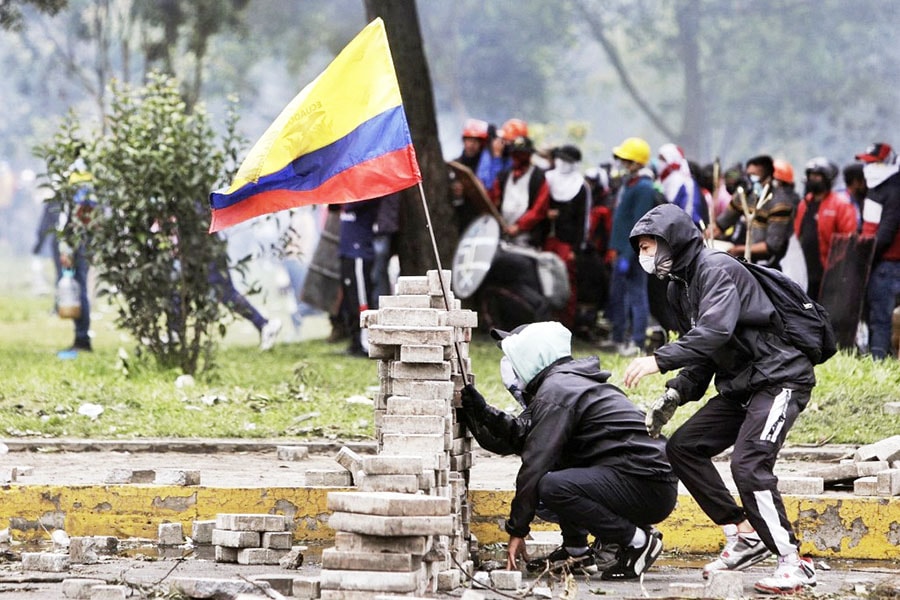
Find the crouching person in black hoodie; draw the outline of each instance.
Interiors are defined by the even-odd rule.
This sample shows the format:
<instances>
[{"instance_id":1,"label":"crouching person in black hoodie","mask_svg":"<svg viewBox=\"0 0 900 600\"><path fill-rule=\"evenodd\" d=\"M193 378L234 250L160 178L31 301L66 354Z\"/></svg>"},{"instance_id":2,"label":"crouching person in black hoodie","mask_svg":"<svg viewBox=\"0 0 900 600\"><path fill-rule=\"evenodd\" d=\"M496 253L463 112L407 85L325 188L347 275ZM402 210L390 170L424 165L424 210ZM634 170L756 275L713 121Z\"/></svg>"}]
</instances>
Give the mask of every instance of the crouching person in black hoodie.
<instances>
[{"instance_id":1,"label":"crouching person in black hoodie","mask_svg":"<svg viewBox=\"0 0 900 600\"><path fill-rule=\"evenodd\" d=\"M491 406L471 384L463 389L461 415L481 446L492 453L520 455L522 461L506 527L509 536L507 568L515 570L518 557L528 561L524 540L536 515L560 524L564 544L547 557L527 562L529 571L574 569L590 573L603 571L602 579L628 579L641 577L662 551L662 535L651 526L665 519L673 510L677 496L677 481L665 456L665 441L648 436L644 412L629 400L621 390L606 382L611 373L600 370L597 357L574 359L571 355L571 332L556 321L522 325L511 332L491 331L504 355L500 365L504 382L525 408L517 418ZM588 533L595 537L588 547Z\"/></svg>"}]
</instances>

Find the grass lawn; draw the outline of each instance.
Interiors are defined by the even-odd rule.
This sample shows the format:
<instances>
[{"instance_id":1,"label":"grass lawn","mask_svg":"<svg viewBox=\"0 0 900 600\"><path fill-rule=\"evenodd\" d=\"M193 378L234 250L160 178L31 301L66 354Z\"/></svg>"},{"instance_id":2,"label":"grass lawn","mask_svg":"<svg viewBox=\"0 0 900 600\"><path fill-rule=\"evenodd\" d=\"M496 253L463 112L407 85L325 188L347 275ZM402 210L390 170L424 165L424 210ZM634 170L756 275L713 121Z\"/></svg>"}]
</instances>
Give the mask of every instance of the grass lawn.
<instances>
[{"instance_id":1,"label":"grass lawn","mask_svg":"<svg viewBox=\"0 0 900 600\"><path fill-rule=\"evenodd\" d=\"M251 300L267 314L280 317L286 323L282 341L269 353L259 353L257 333L247 322L232 323L216 357L217 369L197 377L193 386L177 387L178 372L161 372L134 362L134 342L113 326L113 313L100 304L93 310L94 352L71 360L58 360L56 351L72 343L72 323L51 315L52 297L33 295L14 264L0 269L0 343L0 437L77 437L102 438L177 437L220 437L359 440L373 437L371 398L379 386L376 361L343 356L344 344L327 344L328 323L324 317L307 318L299 338L292 336L285 302L275 294ZM791 444L870 443L900 432L900 416L884 414L883 403L900 400L900 364L896 361L875 363L869 359L840 354L816 369L819 381L810 404L788 436ZM498 368L500 352L486 336L477 336L470 348L478 387L494 405L510 410L517 406L500 384ZM657 375L646 379L628 396L645 406L661 393L667 376ZM611 383L620 384L628 359L600 354L601 365L613 373ZM700 405L696 403L681 408L664 432L670 432ZM87 403L104 407L96 419L77 412ZM575 356L597 354L593 348L575 344Z\"/></svg>"}]
</instances>

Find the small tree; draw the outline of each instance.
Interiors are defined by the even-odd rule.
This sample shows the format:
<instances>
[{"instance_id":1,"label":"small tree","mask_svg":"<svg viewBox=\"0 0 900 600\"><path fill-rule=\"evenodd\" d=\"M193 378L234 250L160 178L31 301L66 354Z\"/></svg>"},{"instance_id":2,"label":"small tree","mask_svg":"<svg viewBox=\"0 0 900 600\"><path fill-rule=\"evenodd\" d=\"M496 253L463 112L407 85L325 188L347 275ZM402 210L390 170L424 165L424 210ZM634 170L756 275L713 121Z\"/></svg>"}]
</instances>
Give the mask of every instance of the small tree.
<instances>
[{"instance_id":1,"label":"small tree","mask_svg":"<svg viewBox=\"0 0 900 600\"><path fill-rule=\"evenodd\" d=\"M209 278L210 269L228 269L224 241L208 234L209 212L206 202L208 192L230 178L241 141L235 133L236 113L230 110L223 139L219 141L202 106L188 113L174 80L155 73L144 88L112 85L112 102L105 135L89 138L81 134L71 114L50 144L38 148L36 153L47 162L49 185L62 203L71 196L66 171L74 148L83 147L82 156L91 175L98 207L76 235L86 236L92 263L97 270L102 295L109 297L118 310L117 325L130 332L139 343L138 354L150 353L161 367L180 367L184 373L195 373L200 366L210 367L216 334L224 335L226 310L220 306Z\"/></svg>"}]
</instances>

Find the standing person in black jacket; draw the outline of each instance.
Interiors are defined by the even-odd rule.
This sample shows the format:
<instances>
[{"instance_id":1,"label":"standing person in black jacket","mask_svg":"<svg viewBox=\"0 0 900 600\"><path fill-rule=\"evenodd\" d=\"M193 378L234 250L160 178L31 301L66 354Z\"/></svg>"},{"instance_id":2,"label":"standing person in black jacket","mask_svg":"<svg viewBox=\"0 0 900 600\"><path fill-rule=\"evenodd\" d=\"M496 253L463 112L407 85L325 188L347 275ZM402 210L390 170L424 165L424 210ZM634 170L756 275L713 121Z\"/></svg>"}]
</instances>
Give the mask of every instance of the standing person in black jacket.
<instances>
[{"instance_id":1,"label":"standing person in black jacket","mask_svg":"<svg viewBox=\"0 0 900 600\"><path fill-rule=\"evenodd\" d=\"M634 359L625 370L625 385L632 388L646 375L680 369L678 375L666 383L666 392L647 413L647 430L655 437L680 404L701 399L714 375L717 393L670 437L666 450L673 469L707 515L724 529L727 544L718 559L704 566L703 577L716 570L742 570L774 553L780 558L775 574L756 583L755 590L765 593L791 593L816 584L813 562L798 555L799 543L786 515L773 467L790 427L808 402L815 380L813 366L802 352L781 339L773 324L778 321L774 306L752 274L735 259L705 247L699 232L687 215L675 206L663 205L650 210L632 229L630 239L644 270L669 281L667 297L677 318L681 338L660 348L651 356ZM734 445L730 467L744 507L735 501L712 462L712 457Z\"/></svg>"},{"instance_id":2,"label":"standing person in black jacket","mask_svg":"<svg viewBox=\"0 0 900 600\"><path fill-rule=\"evenodd\" d=\"M360 315L371 307L377 305L377 300L374 296L373 265L375 258L375 225L378 215L381 198L341 204L340 225L340 235L338 252L341 261L342 299L341 311L346 320L345 325L350 336L350 341L346 353L352 356L363 357L368 356L368 330L360 327Z\"/></svg>"},{"instance_id":3,"label":"standing person in black jacket","mask_svg":"<svg viewBox=\"0 0 900 600\"><path fill-rule=\"evenodd\" d=\"M500 367L506 385L526 407L518 418L490 406L471 384L462 390L463 417L481 447L500 454L520 454L522 462L506 528L509 538L507 567L515 570L517 558L526 558L524 541L535 515L560 523L564 545L545 558L532 561L526 566L533 571L549 566L553 571L575 566L588 573L603 569L603 579L631 579L644 574L662 550L661 534L650 526L665 519L674 508L677 496L677 481L665 457L664 441L650 438L644 425L644 413L626 398L622 391L606 382L610 374L600 370L597 358L572 359L571 352L571 332L558 322L543 322L520 326L509 333L497 330L491 332L505 354ZM595 537L593 548L588 546L587 533Z\"/></svg>"}]
</instances>

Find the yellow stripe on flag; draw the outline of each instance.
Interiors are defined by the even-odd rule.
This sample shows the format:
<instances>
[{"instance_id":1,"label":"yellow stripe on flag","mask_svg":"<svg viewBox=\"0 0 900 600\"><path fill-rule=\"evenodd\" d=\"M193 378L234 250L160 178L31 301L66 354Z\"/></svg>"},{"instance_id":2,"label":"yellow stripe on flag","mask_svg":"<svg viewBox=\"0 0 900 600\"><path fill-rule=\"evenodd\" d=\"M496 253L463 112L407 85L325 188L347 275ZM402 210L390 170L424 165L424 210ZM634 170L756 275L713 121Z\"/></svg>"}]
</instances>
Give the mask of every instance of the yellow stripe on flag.
<instances>
[{"instance_id":1,"label":"yellow stripe on flag","mask_svg":"<svg viewBox=\"0 0 900 600\"><path fill-rule=\"evenodd\" d=\"M361 124L391 108L401 105L402 101L382 18L376 18L359 33L318 77L300 91L275 120L252 148L226 192L232 193L247 184L257 182L260 177L279 171L298 157L326 146L346 136Z\"/></svg>"}]
</instances>

